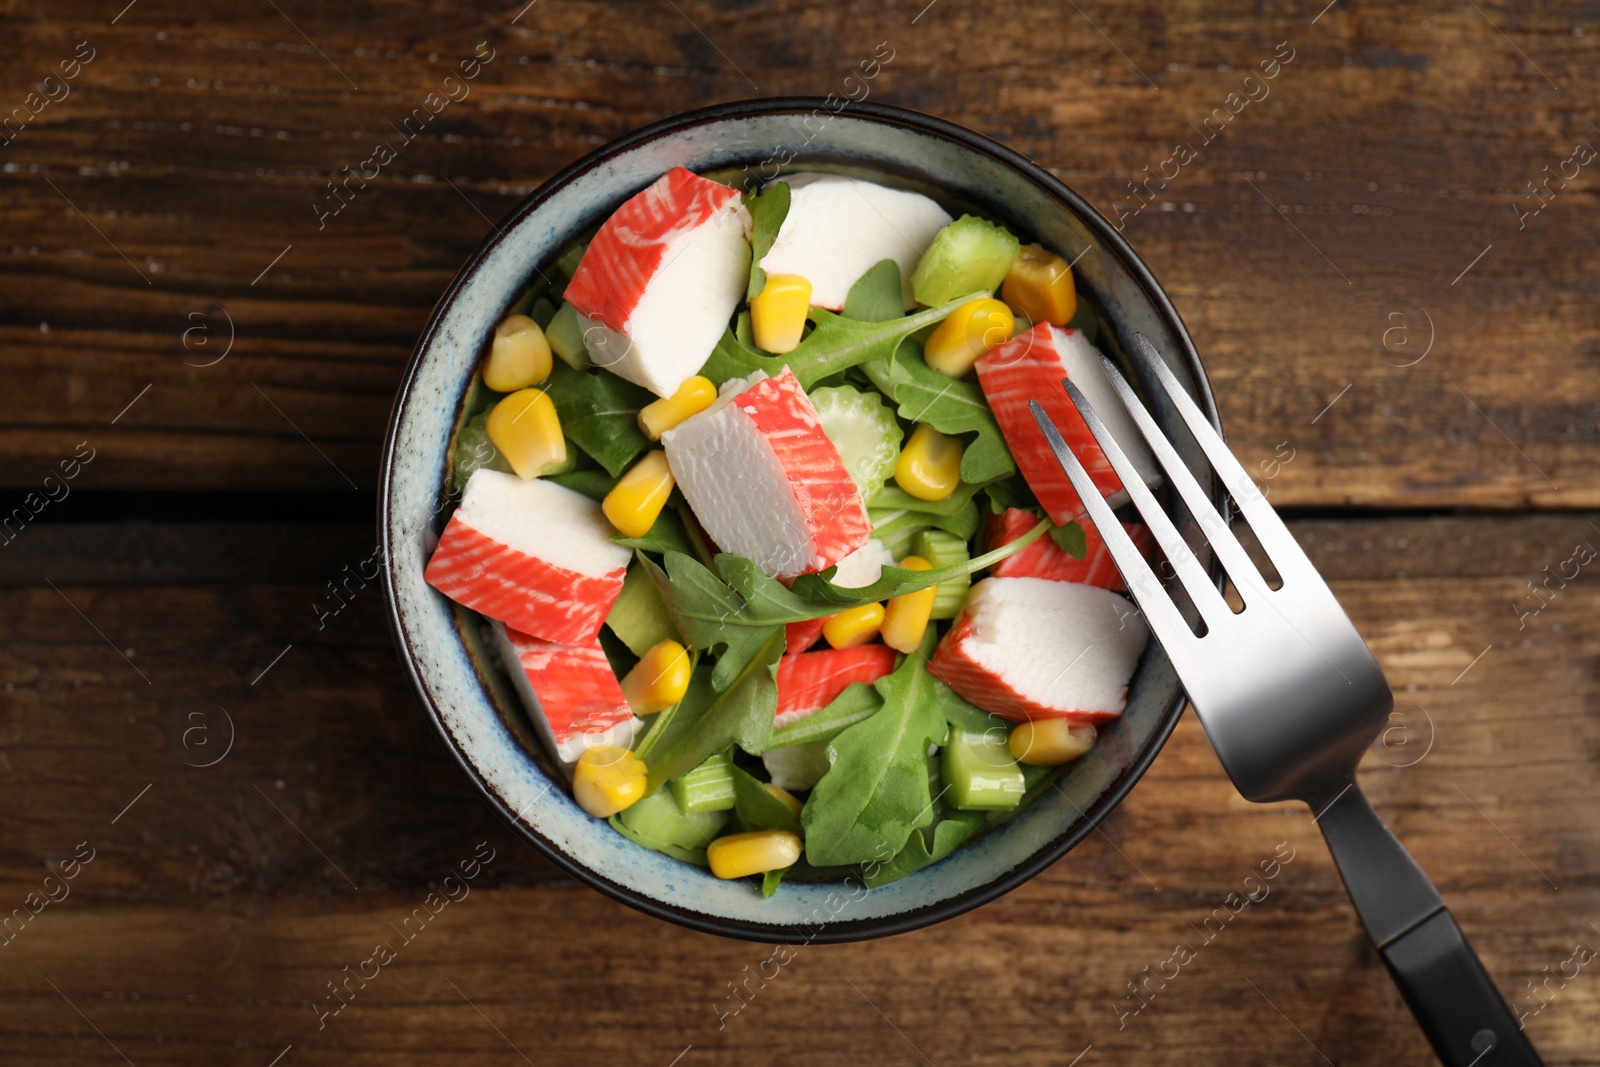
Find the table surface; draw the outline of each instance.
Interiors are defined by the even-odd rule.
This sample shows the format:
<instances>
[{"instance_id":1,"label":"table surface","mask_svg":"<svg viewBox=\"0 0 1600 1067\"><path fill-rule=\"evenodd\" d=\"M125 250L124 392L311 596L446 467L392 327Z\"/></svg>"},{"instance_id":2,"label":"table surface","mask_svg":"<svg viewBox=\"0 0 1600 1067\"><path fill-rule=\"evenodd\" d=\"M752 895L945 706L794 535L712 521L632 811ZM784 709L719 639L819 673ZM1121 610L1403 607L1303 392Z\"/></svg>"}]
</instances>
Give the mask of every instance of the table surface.
<instances>
[{"instance_id":1,"label":"table surface","mask_svg":"<svg viewBox=\"0 0 1600 1067\"><path fill-rule=\"evenodd\" d=\"M0 477L8 507L38 509L47 474L77 456L76 478L0 551L0 909L60 894L0 947L0 1063L146 1064L861 1063L1430 1063L1430 1054L1365 938L1305 810L1244 803L1229 785L1191 713L1128 801L1074 853L1009 896L958 919L886 942L802 949L774 975L767 947L699 935L644 917L574 882L519 843L477 800L424 719L398 666L374 587L318 629L313 604L342 569L371 555L379 438L412 341L453 272L494 220L561 166L622 133L687 108L750 96L833 93L884 41L893 56L870 82L870 98L946 116L1016 147L1116 218L1183 314L1208 367L1235 454L1256 472L1378 655L1403 716L1363 766L1360 783L1431 875L1550 1064L1598 1063L1600 907L1600 576L1573 563L1576 545L1600 546L1600 344L1594 106L1600 32L1592 5L1293 3L882 3L594 2L184 5L161 0L0 3L0 105L9 110L0 155ZM323 1028L310 1004L478 848L495 856L473 889ZM452 105L336 217L319 220L314 204L483 41L495 50L467 99ZM1161 966L1259 862L1293 850L1266 899L1245 911L1132 1014L1126 986ZM1134 195L1183 142L1199 153L1160 190ZM1238 111L1209 144L1197 130L1217 107ZM44 879L77 851L70 883ZM1246 81L1276 54L1276 78Z\"/></svg>"}]
</instances>

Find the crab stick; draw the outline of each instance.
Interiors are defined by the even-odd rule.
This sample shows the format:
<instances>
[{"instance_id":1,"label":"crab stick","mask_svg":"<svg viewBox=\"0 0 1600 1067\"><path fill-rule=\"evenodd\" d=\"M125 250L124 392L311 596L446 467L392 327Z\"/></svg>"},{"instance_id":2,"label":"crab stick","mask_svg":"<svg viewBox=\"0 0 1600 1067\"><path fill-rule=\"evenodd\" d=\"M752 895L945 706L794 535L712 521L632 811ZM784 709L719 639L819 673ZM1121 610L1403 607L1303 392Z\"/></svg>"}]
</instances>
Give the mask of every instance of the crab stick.
<instances>
[{"instance_id":1,"label":"crab stick","mask_svg":"<svg viewBox=\"0 0 1600 1067\"><path fill-rule=\"evenodd\" d=\"M1096 349L1078 330L1065 330L1044 321L985 354L976 363L979 383L1024 478L1052 519L1061 526L1083 514L1081 503L1033 416L1028 401L1037 400L1101 492L1115 506L1127 501L1125 488L1062 386L1062 378L1069 378L1084 394L1148 484L1160 480L1154 459L1107 379Z\"/></svg>"},{"instance_id":2,"label":"crab stick","mask_svg":"<svg viewBox=\"0 0 1600 1067\"><path fill-rule=\"evenodd\" d=\"M997 564L990 572L993 577L1030 577L1087 584L1115 591L1125 590L1125 584L1100 535L1093 523L1085 519L1079 521L1085 533L1086 550L1084 560L1075 559L1048 537L1044 537ZM985 530L985 551L991 551L1015 540L1028 532L1039 522L1034 513L1010 507L1003 514L988 518ZM1123 528L1147 557L1154 545L1147 527L1134 523L1123 523Z\"/></svg>"},{"instance_id":3,"label":"crab stick","mask_svg":"<svg viewBox=\"0 0 1600 1067\"><path fill-rule=\"evenodd\" d=\"M1057 717L1078 723L1096 723L1117 717L1124 710L1128 684L1149 637L1146 625L1133 604L1115 593L1088 585L1027 577L991 577L973 585L962 613L939 644L928 671L977 706L1014 722Z\"/></svg>"},{"instance_id":4,"label":"crab stick","mask_svg":"<svg viewBox=\"0 0 1600 1067\"><path fill-rule=\"evenodd\" d=\"M461 502L446 527L424 573L425 580L454 601L524 633L547 641L576 645L593 642L622 585L631 551L610 541L611 529L594 500L543 479L526 480L482 467L470 477Z\"/></svg>"},{"instance_id":5,"label":"crab stick","mask_svg":"<svg viewBox=\"0 0 1600 1067\"><path fill-rule=\"evenodd\" d=\"M786 655L780 659L776 674L778 701L774 725L779 728L802 720L826 707L850 685L858 682L871 683L891 672L897 658L894 650L880 643L842 649L830 649Z\"/></svg>"},{"instance_id":6,"label":"crab stick","mask_svg":"<svg viewBox=\"0 0 1600 1067\"><path fill-rule=\"evenodd\" d=\"M575 764L586 748L613 745L628 748L642 723L634 715L597 639L576 645L551 643L496 623L493 627L498 654L543 741L565 765Z\"/></svg>"},{"instance_id":7,"label":"crab stick","mask_svg":"<svg viewBox=\"0 0 1600 1067\"><path fill-rule=\"evenodd\" d=\"M563 295L578 313L591 361L663 397L669 397L704 365L745 292L749 273L751 219L736 190L677 166L618 208L591 240Z\"/></svg>"},{"instance_id":8,"label":"crab stick","mask_svg":"<svg viewBox=\"0 0 1600 1067\"><path fill-rule=\"evenodd\" d=\"M705 531L722 550L748 558L768 576L785 577L824 570L867 544L872 529L861 496L837 449L822 430L812 403L787 367L776 378L757 372L744 382L733 385L716 404L663 434L661 440L675 481Z\"/></svg>"}]
</instances>

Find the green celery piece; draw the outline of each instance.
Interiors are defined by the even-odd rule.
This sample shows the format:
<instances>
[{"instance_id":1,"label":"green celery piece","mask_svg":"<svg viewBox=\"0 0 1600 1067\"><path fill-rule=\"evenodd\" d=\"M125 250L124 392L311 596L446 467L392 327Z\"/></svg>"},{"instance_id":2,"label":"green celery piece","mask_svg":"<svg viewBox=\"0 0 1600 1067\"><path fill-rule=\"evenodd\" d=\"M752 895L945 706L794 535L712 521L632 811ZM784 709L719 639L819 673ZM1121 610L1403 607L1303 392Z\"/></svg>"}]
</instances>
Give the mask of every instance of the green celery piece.
<instances>
[{"instance_id":1,"label":"green celery piece","mask_svg":"<svg viewBox=\"0 0 1600 1067\"><path fill-rule=\"evenodd\" d=\"M680 861L703 867L709 867L704 848L688 848L657 841L641 836L621 820L626 811L611 816L608 821L612 827L629 840L642 847L657 851Z\"/></svg>"},{"instance_id":2,"label":"green celery piece","mask_svg":"<svg viewBox=\"0 0 1600 1067\"><path fill-rule=\"evenodd\" d=\"M919 303L930 305L941 303L958 294L975 292L988 297L997 289L1020 254L1020 241L1005 228L978 216L964 215L940 230L921 258L911 278L913 295Z\"/></svg>"},{"instance_id":3,"label":"green celery piece","mask_svg":"<svg viewBox=\"0 0 1600 1067\"><path fill-rule=\"evenodd\" d=\"M695 550L680 516L673 510L663 509L652 526L642 537L631 538L621 534L614 534L610 539L615 543L638 550L660 553L674 551L690 555Z\"/></svg>"},{"instance_id":4,"label":"green celery piece","mask_svg":"<svg viewBox=\"0 0 1600 1067\"><path fill-rule=\"evenodd\" d=\"M614 477L620 476L636 458L655 446L637 426L638 411L655 398L649 392L606 371L583 372L574 370L564 363L555 363L545 389L555 407L564 434Z\"/></svg>"},{"instance_id":5,"label":"green celery piece","mask_svg":"<svg viewBox=\"0 0 1600 1067\"><path fill-rule=\"evenodd\" d=\"M452 453L450 488L452 492L461 492L473 472L482 468L513 474L511 466L488 437L486 429L487 412L482 412L468 420L457 434Z\"/></svg>"},{"instance_id":6,"label":"green celery piece","mask_svg":"<svg viewBox=\"0 0 1600 1067\"><path fill-rule=\"evenodd\" d=\"M566 247L555 261L555 265L569 280L575 273L578 265L587 249L587 242L576 242Z\"/></svg>"},{"instance_id":7,"label":"green celery piece","mask_svg":"<svg viewBox=\"0 0 1600 1067\"><path fill-rule=\"evenodd\" d=\"M616 477L595 469L582 469L561 474L545 476L546 480L573 490L598 501L602 500L616 484Z\"/></svg>"},{"instance_id":8,"label":"green celery piece","mask_svg":"<svg viewBox=\"0 0 1600 1067\"><path fill-rule=\"evenodd\" d=\"M728 380L746 377L757 369L771 373L781 368L781 361L773 357L756 351L741 342L732 329L727 329L698 373L719 387Z\"/></svg>"},{"instance_id":9,"label":"green celery piece","mask_svg":"<svg viewBox=\"0 0 1600 1067\"><path fill-rule=\"evenodd\" d=\"M976 433L962 454L961 479L969 483L982 483L1013 474L1017 467L979 384L974 380L955 380L927 366L920 354L907 345L883 361L865 364L863 368L878 387L898 405L898 415L913 422L925 422L945 434Z\"/></svg>"},{"instance_id":10,"label":"green celery piece","mask_svg":"<svg viewBox=\"0 0 1600 1067\"><path fill-rule=\"evenodd\" d=\"M962 509L951 515L941 515L913 509L869 509L869 520L873 526L873 537L882 542L896 559L910 553L911 540L921 531L932 528L948 532L966 541L974 535L979 525L980 511L975 500L969 499Z\"/></svg>"},{"instance_id":11,"label":"green celery piece","mask_svg":"<svg viewBox=\"0 0 1600 1067\"><path fill-rule=\"evenodd\" d=\"M604 621L635 656L642 656L652 647L664 640L681 640L681 636L649 575L641 567L632 567L627 571L622 588Z\"/></svg>"},{"instance_id":12,"label":"green celery piece","mask_svg":"<svg viewBox=\"0 0 1600 1067\"><path fill-rule=\"evenodd\" d=\"M669 783L671 794L679 809L689 815L733 809L735 805L735 787L730 754L726 750L711 756L698 766Z\"/></svg>"},{"instance_id":13,"label":"green celery piece","mask_svg":"<svg viewBox=\"0 0 1600 1067\"><path fill-rule=\"evenodd\" d=\"M774 781L782 779L782 787L793 790L807 790L813 788L830 767L826 741L810 741L775 748L769 744L762 755L763 762Z\"/></svg>"},{"instance_id":14,"label":"green celery piece","mask_svg":"<svg viewBox=\"0 0 1600 1067\"><path fill-rule=\"evenodd\" d=\"M883 322L903 317L904 309L902 282L898 264L893 259L885 259L872 266L851 286L842 311L843 317L866 322Z\"/></svg>"},{"instance_id":15,"label":"green celery piece","mask_svg":"<svg viewBox=\"0 0 1600 1067\"><path fill-rule=\"evenodd\" d=\"M956 811L936 823L930 829L911 834L908 838L905 847L890 860L882 865L869 865L862 878L867 888L879 888L943 859L985 827L986 819L984 813Z\"/></svg>"},{"instance_id":16,"label":"green celery piece","mask_svg":"<svg viewBox=\"0 0 1600 1067\"><path fill-rule=\"evenodd\" d=\"M805 743L830 740L845 729L868 718L882 706L882 697L871 683L857 682L849 685L828 705L802 720L774 729L765 752L769 752L777 748Z\"/></svg>"},{"instance_id":17,"label":"green celery piece","mask_svg":"<svg viewBox=\"0 0 1600 1067\"><path fill-rule=\"evenodd\" d=\"M892 411L875 391L862 391L847 385L811 389L809 396L824 433L839 452L848 473L864 498L877 494L893 474L900 452L903 433Z\"/></svg>"},{"instance_id":18,"label":"green celery piece","mask_svg":"<svg viewBox=\"0 0 1600 1067\"><path fill-rule=\"evenodd\" d=\"M745 831L777 829L800 835L802 830L799 818L787 805L767 791L765 785L747 772L733 765L731 769L734 798L734 811Z\"/></svg>"},{"instance_id":19,"label":"green celery piece","mask_svg":"<svg viewBox=\"0 0 1600 1067\"><path fill-rule=\"evenodd\" d=\"M945 567L965 562L970 557L966 538L938 529L924 529L911 539L911 553L925 560L934 567ZM953 619L959 612L966 599L971 582L970 575L964 575L959 578L940 583L937 587L930 618L936 620Z\"/></svg>"},{"instance_id":20,"label":"green celery piece","mask_svg":"<svg viewBox=\"0 0 1600 1067\"><path fill-rule=\"evenodd\" d=\"M959 729L971 734L981 734L1005 731L1008 737L1012 725L1005 720L973 705L943 682L935 678L934 693L935 702L951 727Z\"/></svg>"},{"instance_id":21,"label":"green celery piece","mask_svg":"<svg viewBox=\"0 0 1600 1067\"><path fill-rule=\"evenodd\" d=\"M803 387L808 389L821 380L846 369L878 359L890 359L903 340L919 329L934 325L949 315L966 301L956 300L897 319L884 322L859 322L813 306L807 313L816 326L798 346L779 361L791 369Z\"/></svg>"},{"instance_id":22,"label":"green celery piece","mask_svg":"<svg viewBox=\"0 0 1600 1067\"><path fill-rule=\"evenodd\" d=\"M1053 527L1048 534L1056 544L1075 559L1080 561L1085 558L1087 550L1086 532L1078 522L1074 521L1061 526Z\"/></svg>"},{"instance_id":23,"label":"green celery piece","mask_svg":"<svg viewBox=\"0 0 1600 1067\"><path fill-rule=\"evenodd\" d=\"M692 675L688 691L651 745L647 791L653 791L668 781L688 773L711 755L738 743L742 748L760 751L769 739L777 706L775 671L784 647L784 628L774 627L764 642L747 651L727 685L720 692L712 685L712 669L698 665Z\"/></svg>"},{"instance_id":24,"label":"green celery piece","mask_svg":"<svg viewBox=\"0 0 1600 1067\"><path fill-rule=\"evenodd\" d=\"M728 820L725 810L688 815L680 809L668 791L659 791L637 801L618 815L620 819L638 838L683 849L702 850L714 839Z\"/></svg>"},{"instance_id":25,"label":"green celery piece","mask_svg":"<svg viewBox=\"0 0 1600 1067\"><path fill-rule=\"evenodd\" d=\"M760 892L763 898L769 898L775 894L784 876L792 868L781 868L764 873Z\"/></svg>"},{"instance_id":26,"label":"green celery piece","mask_svg":"<svg viewBox=\"0 0 1600 1067\"><path fill-rule=\"evenodd\" d=\"M922 655L906 655L895 671L874 683L885 703L873 716L843 731L829 743L830 768L810 794L802 813L808 862L821 866L881 861L901 850L910 834L933 819L926 762L927 746L944 742L948 728L933 699L932 681L924 666L924 657L931 652L934 636L931 631L924 638Z\"/></svg>"},{"instance_id":27,"label":"green celery piece","mask_svg":"<svg viewBox=\"0 0 1600 1067\"><path fill-rule=\"evenodd\" d=\"M952 727L943 751L941 771L947 785L951 806L961 810L1002 810L1018 807L1026 788L1022 769L1007 749L1005 735L999 731L971 733L959 727Z\"/></svg>"},{"instance_id":28,"label":"green celery piece","mask_svg":"<svg viewBox=\"0 0 1600 1067\"><path fill-rule=\"evenodd\" d=\"M574 370L587 370L592 364L583 340L583 326L579 320L577 311L570 303L563 303L555 312L545 329L546 337L553 353Z\"/></svg>"},{"instance_id":29,"label":"green celery piece","mask_svg":"<svg viewBox=\"0 0 1600 1067\"><path fill-rule=\"evenodd\" d=\"M766 285L766 273L760 266L760 260L768 254L788 213L791 199L789 185L778 181L759 194L746 194L745 204L753 223L751 236L752 252L750 275L747 290L747 299L755 299Z\"/></svg>"}]
</instances>

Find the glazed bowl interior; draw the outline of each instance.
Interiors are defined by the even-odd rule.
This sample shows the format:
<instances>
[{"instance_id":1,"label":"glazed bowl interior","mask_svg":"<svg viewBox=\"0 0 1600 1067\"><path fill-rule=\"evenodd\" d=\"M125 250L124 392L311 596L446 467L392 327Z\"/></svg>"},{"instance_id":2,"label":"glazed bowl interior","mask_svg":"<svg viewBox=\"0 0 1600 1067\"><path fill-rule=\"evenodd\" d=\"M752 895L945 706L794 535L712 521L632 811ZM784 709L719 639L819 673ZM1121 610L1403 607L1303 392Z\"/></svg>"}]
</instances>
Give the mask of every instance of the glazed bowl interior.
<instances>
[{"instance_id":1,"label":"glazed bowl interior","mask_svg":"<svg viewBox=\"0 0 1600 1067\"><path fill-rule=\"evenodd\" d=\"M481 623L426 585L422 572L448 511L447 454L464 396L486 339L540 265L674 165L700 172L735 168L761 178L819 168L874 172L992 218L1073 260L1077 285L1101 312L1103 350L1142 332L1151 339L1215 422L1214 405L1187 333L1157 283L1108 223L1050 175L1015 153L960 127L898 108L860 104L835 115L820 99L749 101L687 114L631 134L567 168L518 206L469 260L433 313L402 382L385 447L380 518L392 625L417 692L468 776L517 831L559 865L612 896L649 913L705 931L769 942L842 941L900 932L949 917L1009 890L1068 852L1127 792L1159 750L1185 704L1167 657L1152 641L1130 685L1127 709L1058 783L1009 821L935 865L881 888L867 890L858 882L785 883L774 897L763 900L744 879L729 882L633 843L579 809L539 744L481 638ZM1174 437L1192 470L1206 470L1192 442L1182 434ZM1166 426L1178 425L1174 412L1155 404L1153 414Z\"/></svg>"}]
</instances>

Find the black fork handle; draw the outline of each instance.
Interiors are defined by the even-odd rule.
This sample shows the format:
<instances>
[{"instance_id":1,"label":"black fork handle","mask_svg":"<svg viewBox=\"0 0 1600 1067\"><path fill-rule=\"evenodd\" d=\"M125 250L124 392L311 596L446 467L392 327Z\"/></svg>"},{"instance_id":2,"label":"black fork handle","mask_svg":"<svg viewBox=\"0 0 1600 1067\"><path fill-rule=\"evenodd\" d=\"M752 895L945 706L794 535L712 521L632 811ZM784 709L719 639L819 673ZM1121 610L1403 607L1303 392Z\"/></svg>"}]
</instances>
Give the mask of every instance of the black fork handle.
<instances>
[{"instance_id":1,"label":"black fork handle","mask_svg":"<svg viewBox=\"0 0 1600 1067\"><path fill-rule=\"evenodd\" d=\"M1355 907L1394 981L1442 1063L1449 1067L1539 1067L1542 1063L1519 1024L1443 902L1435 887L1353 783L1320 810L1317 820Z\"/></svg>"}]
</instances>

